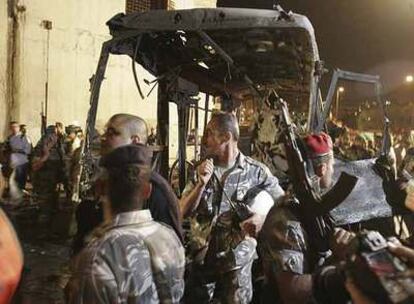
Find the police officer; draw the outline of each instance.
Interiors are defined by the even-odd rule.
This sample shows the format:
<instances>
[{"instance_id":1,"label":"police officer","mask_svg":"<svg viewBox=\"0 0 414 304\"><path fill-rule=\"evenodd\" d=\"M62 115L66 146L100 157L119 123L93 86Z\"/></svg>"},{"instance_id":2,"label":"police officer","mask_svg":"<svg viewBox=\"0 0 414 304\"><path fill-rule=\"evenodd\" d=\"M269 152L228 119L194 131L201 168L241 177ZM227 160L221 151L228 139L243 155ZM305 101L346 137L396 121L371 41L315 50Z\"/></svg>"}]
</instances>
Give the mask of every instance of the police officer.
<instances>
[{"instance_id":1,"label":"police officer","mask_svg":"<svg viewBox=\"0 0 414 304\"><path fill-rule=\"evenodd\" d=\"M91 241L75 260L73 275L68 286L68 303L165 303L178 304L184 292L184 272L185 260L183 247L174 230L170 227L156 222L151 215L150 211L145 208L145 202L149 197L151 192L150 175L151 153L147 147L134 145L124 145L115 149L101 160L101 164L107 173L106 186L107 192L105 196L104 208L107 216L105 223L95 230Z\"/></svg>"},{"instance_id":2,"label":"police officer","mask_svg":"<svg viewBox=\"0 0 414 304\"><path fill-rule=\"evenodd\" d=\"M180 207L183 217L188 218L191 224L189 235L188 254L192 262L192 266L186 286L186 302L191 303L208 303L213 299L222 303L249 303L252 298L251 266L256 256L256 241L254 237L261 228L268 211L273 205L274 201L284 194L276 179L265 165L244 155L238 150L239 129L236 117L230 113L219 112L214 114L206 128L202 144L208 158L197 167L197 180L191 181L187 184L180 202ZM243 199L248 194L249 189L260 187L262 198L250 204L251 216L245 221L238 223L229 200L238 201L248 205Z\"/></svg>"}]
</instances>

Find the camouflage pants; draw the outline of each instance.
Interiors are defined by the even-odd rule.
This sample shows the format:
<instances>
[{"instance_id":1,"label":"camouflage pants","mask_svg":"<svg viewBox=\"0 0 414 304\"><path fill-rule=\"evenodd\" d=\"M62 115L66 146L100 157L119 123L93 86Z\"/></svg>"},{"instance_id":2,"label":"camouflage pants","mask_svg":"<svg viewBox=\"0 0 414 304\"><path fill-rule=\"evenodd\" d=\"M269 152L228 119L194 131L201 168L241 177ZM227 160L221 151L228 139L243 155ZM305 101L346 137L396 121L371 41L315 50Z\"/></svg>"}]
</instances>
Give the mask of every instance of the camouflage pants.
<instances>
[{"instance_id":1,"label":"camouflage pants","mask_svg":"<svg viewBox=\"0 0 414 304\"><path fill-rule=\"evenodd\" d=\"M39 204L40 210L40 214L39 221L49 224L53 213L57 213L59 196L58 189L58 184L62 182L63 178L63 169L60 161L48 160L38 171L34 172L32 181L33 185L33 191L36 202Z\"/></svg>"},{"instance_id":2,"label":"camouflage pants","mask_svg":"<svg viewBox=\"0 0 414 304\"><path fill-rule=\"evenodd\" d=\"M189 270L186 282L185 303L211 303L234 304L247 304L251 302L253 294L252 279L252 266L253 262L256 257L256 253L255 246L247 245L244 244L233 250L237 260L239 255L243 259L242 263L237 262L238 266L236 270L229 271L224 273L220 273L220 269L216 269L218 274L211 276L211 269L206 269L206 266L193 265L191 270Z\"/></svg>"}]
</instances>

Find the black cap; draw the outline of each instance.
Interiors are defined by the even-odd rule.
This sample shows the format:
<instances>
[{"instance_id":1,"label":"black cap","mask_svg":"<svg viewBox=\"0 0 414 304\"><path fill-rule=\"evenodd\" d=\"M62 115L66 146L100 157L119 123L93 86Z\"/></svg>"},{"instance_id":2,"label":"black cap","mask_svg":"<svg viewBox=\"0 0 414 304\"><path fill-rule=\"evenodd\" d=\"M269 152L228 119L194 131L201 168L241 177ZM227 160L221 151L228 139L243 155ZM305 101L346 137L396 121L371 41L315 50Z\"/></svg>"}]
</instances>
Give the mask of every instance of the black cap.
<instances>
[{"instance_id":1,"label":"black cap","mask_svg":"<svg viewBox=\"0 0 414 304\"><path fill-rule=\"evenodd\" d=\"M141 144L130 145L122 146L112 151L100 160L100 165L105 168L109 169L115 167L119 167L134 164L139 165L150 166L152 157L152 151L147 147Z\"/></svg>"}]
</instances>

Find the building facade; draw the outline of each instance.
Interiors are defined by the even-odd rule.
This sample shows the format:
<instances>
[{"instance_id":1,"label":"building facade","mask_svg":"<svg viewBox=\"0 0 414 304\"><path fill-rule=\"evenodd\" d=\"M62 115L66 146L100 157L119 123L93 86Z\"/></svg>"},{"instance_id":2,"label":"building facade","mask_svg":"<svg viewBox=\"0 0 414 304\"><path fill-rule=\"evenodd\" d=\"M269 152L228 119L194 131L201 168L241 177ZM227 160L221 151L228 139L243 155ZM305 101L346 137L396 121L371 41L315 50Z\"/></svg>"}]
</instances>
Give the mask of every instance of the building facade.
<instances>
[{"instance_id":1,"label":"building facade","mask_svg":"<svg viewBox=\"0 0 414 304\"><path fill-rule=\"evenodd\" d=\"M0 142L5 138L9 121L14 120L27 124L28 133L34 141L40 136L41 113L46 110L48 124L60 121L66 124L74 123L84 126L89 105L90 80L96 69L102 43L111 38L105 23L114 15L125 10L132 3L159 9L164 5L176 9L215 5L215 1L202 1L182 0L166 1L142 0L129 3L124 0L91 0L85 1L45 0L41 1L9 0L0 3ZM156 90L143 101L139 96L132 75L130 57L111 55L102 88L97 120L97 127L103 127L103 123L114 113L125 112L139 115L148 120L150 125L156 125ZM150 79L154 78L138 66L139 79ZM151 88L143 84L144 93L148 93Z\"/></svg>"}]
</instances>

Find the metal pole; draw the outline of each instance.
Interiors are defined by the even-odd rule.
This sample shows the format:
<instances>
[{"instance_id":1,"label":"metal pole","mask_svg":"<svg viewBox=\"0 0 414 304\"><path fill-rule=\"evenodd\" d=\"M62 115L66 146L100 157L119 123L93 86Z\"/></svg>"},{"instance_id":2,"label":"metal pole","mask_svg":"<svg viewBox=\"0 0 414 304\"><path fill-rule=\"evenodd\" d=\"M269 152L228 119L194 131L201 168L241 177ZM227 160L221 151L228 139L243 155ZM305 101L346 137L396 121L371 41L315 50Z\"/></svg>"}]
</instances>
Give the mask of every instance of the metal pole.
<instances>
[{"instance_id":1,"label":"metal pole","mask_svg":"<svg viewBox=\"0 0 414 304\"><path fill-rule=\"evenodd\" d=\"M50 31L52 28L52 21L48 20L43 20L42 23L43 28L46 30L46 46L45 55L46 63L45 88L45 92L44 113L44 119L47 127L48 107L48 101L49 89L48 91L49 85L49 63L50 43Z\"/></svg>"},{"instance_id":2,"label":"metal pole","mask_svg":"<svg viewBox=\"0 0 414 304\"><path fill-rule=\"evenodd\" d=\"M199 141L198 136L199 132L198 127L199 129L199 116L198 118L199 112L199 101L197 98L196 102L196 106L194 109L194 113L195 119L194 124L195 132L194 137L195 135L194 148L194 160L198 161L198 156L199 152L198 149L199 145Z\"/></svg>"},{"instance_id":3,"label":"metal pole","mask_svg":"<svg viewBox=\"0 0 414 304\"><path fill-rule=\"evenodd\" d=\"M186 120L187 122L189 108L182 101L178 101L177 104L178 121L179 127L178 139L179 143L178 150L179 148L178 154L179 164L178 162L179 168L179 184L180 194L184 190L186 183L187 178L186 177L186 152L187 144L186 146L187 136L187 127Z\"/></svg>"},{"instance_id":4,"label":"metal pole","mask_svg":"<svg viewBox=\"0 0 414 304\"><path fill-rule=\"evenodd\" d=\"M335 114L335 119L338 119L339 103L339 98L340 96L339 87L336 92L336 99Z\"/></svg>"},{"instance_id":5,"label":"metal pole","mask_svg":"<svg viewBox=\"0 0 414 304\"><path fill-rule=\"evenodd\" d=\"M81 146L80 169L74 187L75 187L72 196L72 200L77 203L83 195L90 189L91 175L93 173L91 169L91 161L90 159L91 155L90 146L93 140L98 106L101 85L104 78L109 56L109 47L112 41L108 41L103 43L97 68L95 73L91 81L91 85L90 89L91 93L90 98L90 107L87 116L85 131L85 138Z\"/></svg>"},{"instance_id":6,"label":"metal pole","mask_svg":"<svg viewBox=\"0 0 414 304\"><path fill-rule=\"evenodd\" d=\"M209 101L210 95L206 94L205 101L204 112L205 110L204 115L204 125L203 130L207 129L206 128L208 117L209 105Z\"/></svg>"},{"instance_id":7,"label":"metal pole","mask_svg":"<svg viewBox=\"0 0 414 304\"><path fill-rule=\"evenodd\" d=\"M162 146L162 150L160 158L160 166L159 173L168 180L169 166L169 106L168 91L169 81L165 79L160 79L158 82L158 87L157 110L157 133L158 145Z\"/></svg>"}]
</instances>

